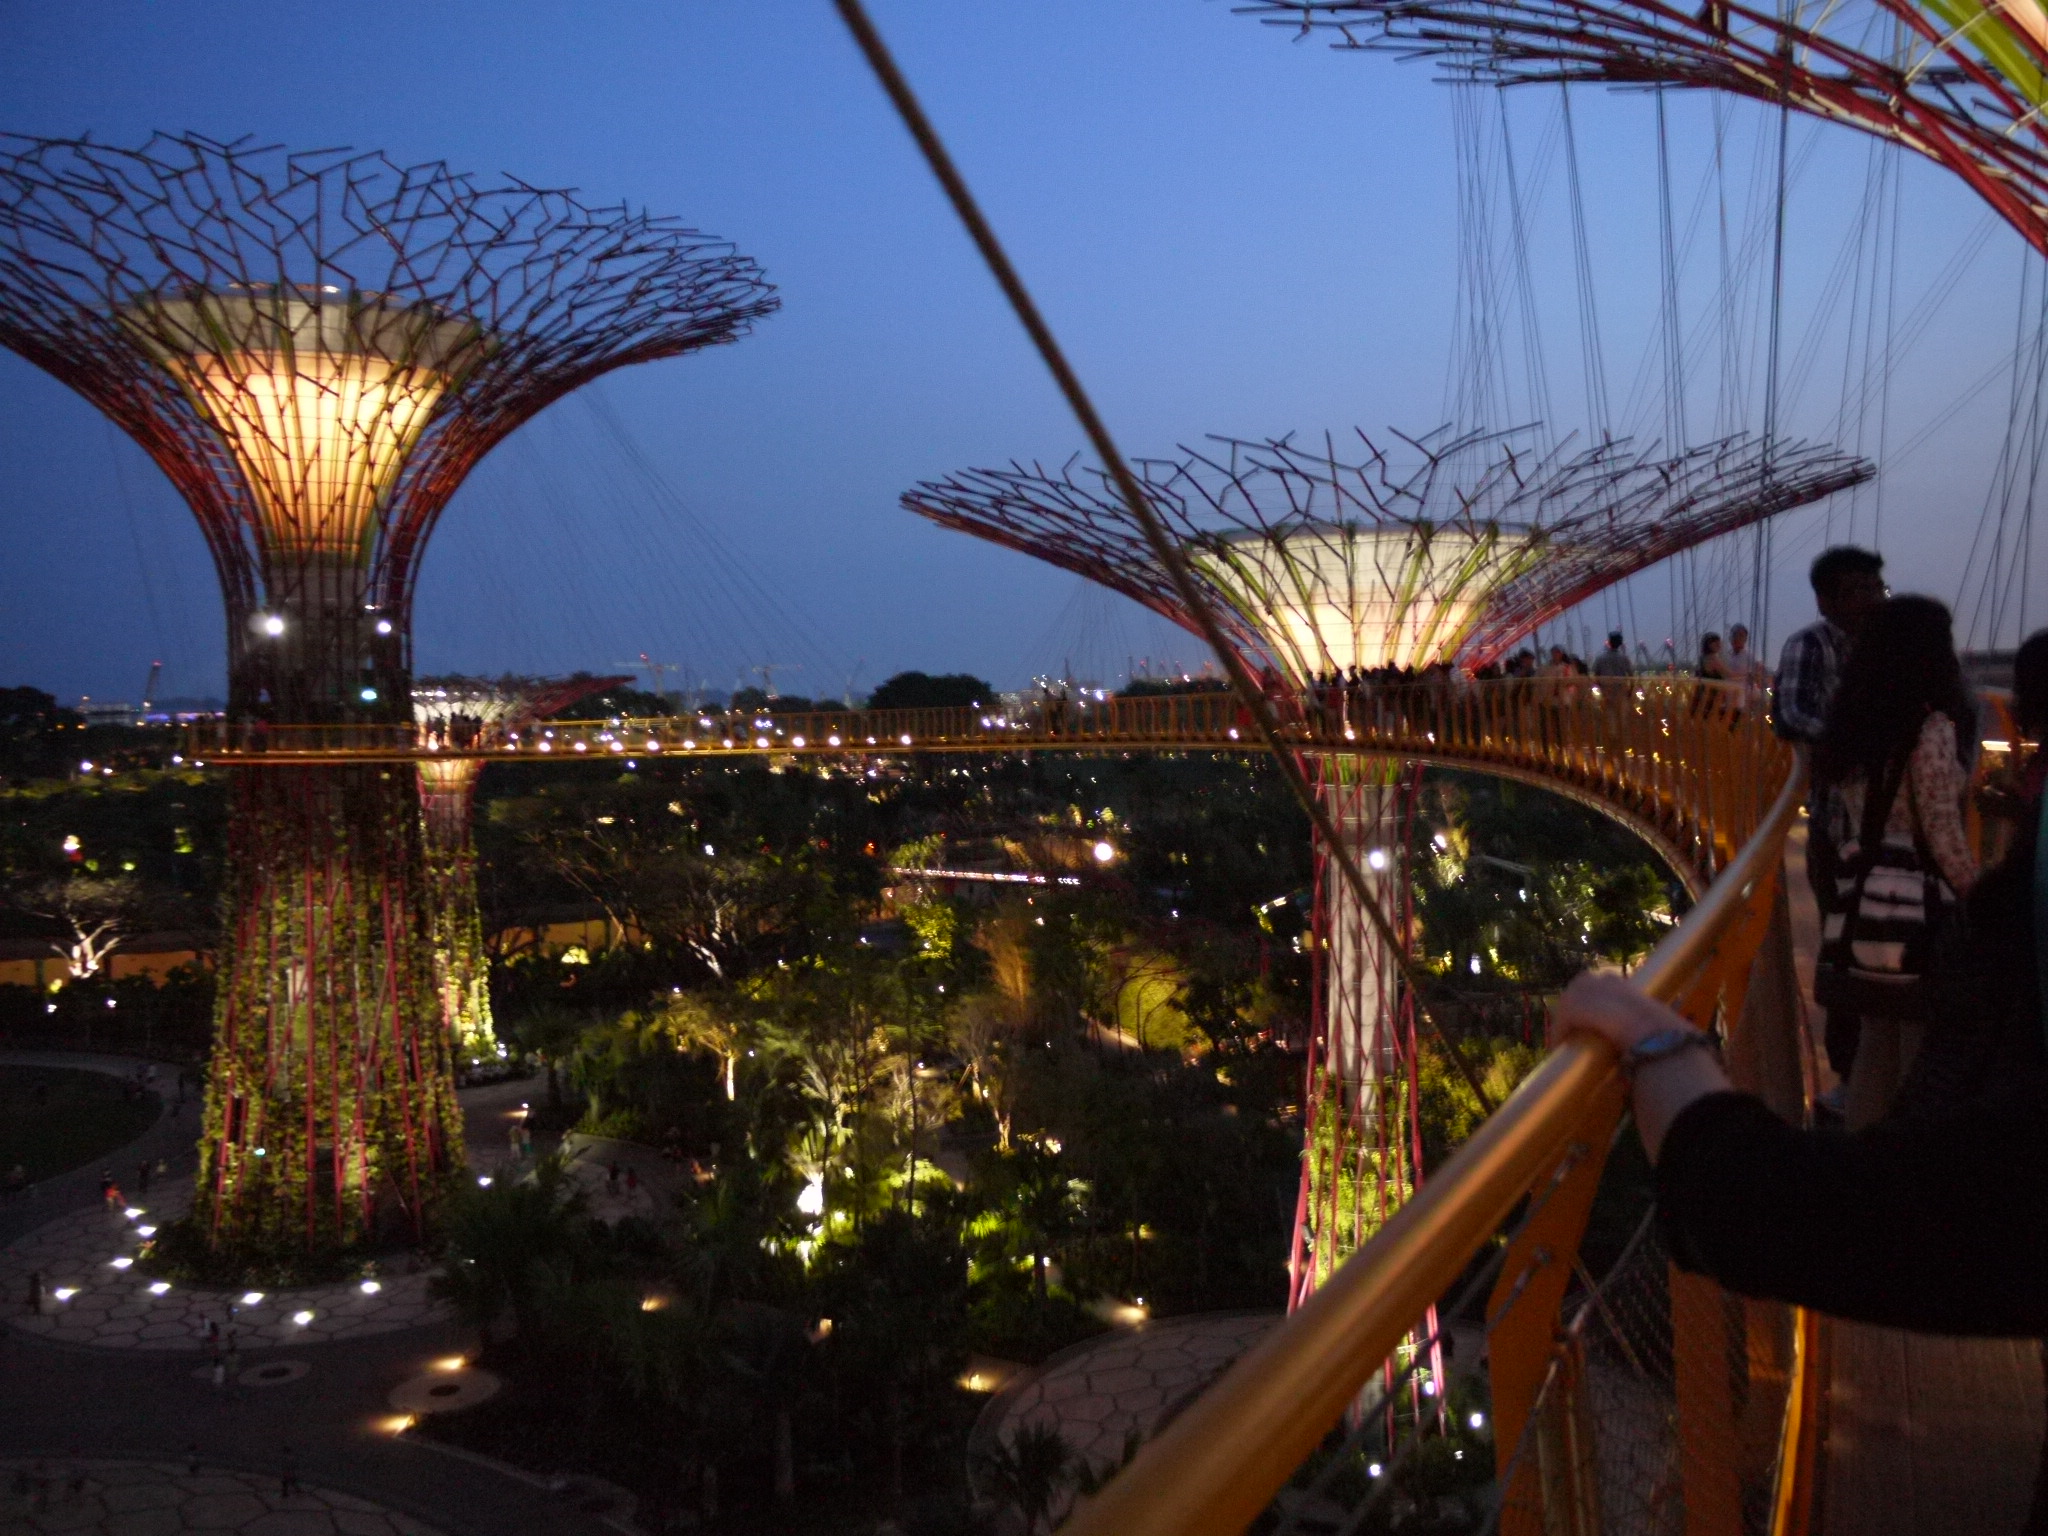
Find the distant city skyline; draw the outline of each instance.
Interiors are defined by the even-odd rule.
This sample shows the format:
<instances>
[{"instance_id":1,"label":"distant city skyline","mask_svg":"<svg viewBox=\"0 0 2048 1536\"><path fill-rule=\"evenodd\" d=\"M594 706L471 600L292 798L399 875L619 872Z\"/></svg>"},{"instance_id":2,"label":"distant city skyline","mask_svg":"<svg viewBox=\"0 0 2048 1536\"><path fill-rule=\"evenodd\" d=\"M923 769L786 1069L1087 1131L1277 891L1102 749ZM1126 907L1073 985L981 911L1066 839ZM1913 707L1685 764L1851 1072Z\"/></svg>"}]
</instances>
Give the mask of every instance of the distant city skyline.
<instances>
[{"instance_id":1,"label":"distant city skyline","mask_svg":"<svg viewBox=\"0 0 2048 1536\"><path fill-rule=\"evenodd\" d=\"M767 668L781 691L834 698L906 669L973 671L1006 688L1066 668L1112 681L1135 658L1199 668L1198 640L1069 576L925 525L895 504L911 483L973 465L1067 458L1081 438L823 0L763 9L621 7L575 16L537 5L357 6L344 27L309 6L226 2L189 15L122 0L88 13L11 8L0 81L13 131L139 144L156 127L316 148L342 143L627 201L721 235L764 264L786 307L738 347L627 371L552 408L485 462L452 506L427 561L418 608L418 672L626 672L646 658L726 690ZM886 0L874 10L1129 453L1162 454L1206 436L1430 429L1448 416L1473 365L1456 194L1462 167L1453 92L1387 58L1340 55L1195 0L1126 9L1062 0L972 18L930 0ZM222 691L220 600L203 546L169 484L135 447L53 379L0 354L0 517L10 555L0 576L0 683L42 686L62 697L135 698L154 659L165 695ZM1903 342L1887 401L1884 545L1893 586L1954 600L2005 423L2021 247L1957 183L1909 157L1902 169L1893 321ZM1870 142L1838 128L1796 123L1783 355L1788 431L1831 434L1872 371L1856 366L1854 262ZM1657 340L1656 220L1644 94L1574 96L1616 430L1635 423ZM1533 274L1556 429L1587 426L1552 97L1509 102L1532 200ZM1680 94L1670 104L1689 359L1712 375L1713 104ZM1811 614L1803 567L1849 511L1791 516L1777 532L1769 626L1774 641ZM1678 573L1655 571L1569 621L1574 646L1615 620L1654 649L1672 634ZM1732 225L1754 204L1762 112L1743 105L1722 113ZM1748 619L1745 550L1704 560L1713 622ZM1687 419L1697 437L1717 408L1710 376ZM1502 410L1527 411L1527 392L1501 385ZM1509 345L1486 367L1519 378Z\"/></svg>"}]
</instances>

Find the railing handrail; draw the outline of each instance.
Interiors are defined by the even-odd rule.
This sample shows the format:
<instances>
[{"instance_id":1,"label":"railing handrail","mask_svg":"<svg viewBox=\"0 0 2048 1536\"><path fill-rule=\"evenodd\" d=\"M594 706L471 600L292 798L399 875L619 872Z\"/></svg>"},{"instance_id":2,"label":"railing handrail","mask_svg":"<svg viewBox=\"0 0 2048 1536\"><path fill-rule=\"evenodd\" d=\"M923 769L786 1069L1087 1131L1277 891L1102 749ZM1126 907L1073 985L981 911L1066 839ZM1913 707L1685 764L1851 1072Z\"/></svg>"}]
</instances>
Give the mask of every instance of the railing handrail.
<instances>
[{"instance_id":1,"label":"railing handrail","mask_svg":"<svg viewBox=\"0 0 2048 1536\"><path fill-rule=\"evenodd\" d=\"M1473 1252L1492 1235L1537 1180L1556 1165L1589 1106L1619 1069L1608 1043L1582 1035L1558 1047L1436 1175L1287 1320L1232 1366L1159 1434L1107 1488L1078 1508L1063 1529L1070 1536L1236 1536L1264 1509L1428 1308L1455 1282ZM1796 763L1756 833L1636 972L1637 983L1659 1000L1675 1000L1777 864L1804 789L1804 764Z\"/></svg>"}]
</instances>

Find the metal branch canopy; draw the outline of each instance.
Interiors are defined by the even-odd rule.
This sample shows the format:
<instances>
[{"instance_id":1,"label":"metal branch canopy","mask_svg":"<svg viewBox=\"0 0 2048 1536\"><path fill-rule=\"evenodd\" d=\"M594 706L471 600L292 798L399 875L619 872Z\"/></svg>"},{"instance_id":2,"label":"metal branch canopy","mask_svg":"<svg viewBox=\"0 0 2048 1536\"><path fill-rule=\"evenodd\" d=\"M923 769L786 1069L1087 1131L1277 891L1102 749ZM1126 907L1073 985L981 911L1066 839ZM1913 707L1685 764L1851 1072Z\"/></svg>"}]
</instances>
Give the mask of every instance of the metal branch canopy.
<instances>
[{"instance_id":1,"label":"metal branch canopy","mask_svg":"<svg viewBox=\"0 0 2048 1536\"><path fill-rule=\"evenodd\" d=\"M0 135L0 342L77 390L133 436L184 495L209 540L227 606L230 713L263 724L411 724L410 621L413 588L427 535L463 477L495 444L549 403L610 369L736 340L777 303L756 265L724 243L670 221L516 183L486 187L439 164L402 168L382 156L158 136L138 150ZM308 1250L345 1249L399 1213L416 1233L425 1226L437 1185L461 1160L451 1068L460 1016L436 999L434 887L423 882L421 804L414 774L349 765L235 772L224 941L195 1224L217 1260L294 1262Z\"/></svg>"},{"instance_id":2,"label":"metal branch canopy","mask_svg":"<svg viewBox=\"0 0 2048 1536\"><path fill-rule=\"evenodd\" d=\"M1854 126L1921 153L1959 175L2035 248L2048 256L2048 126L2048 16L2036 0L1865 0L1768 12L1728 0L1681 6L1653 0L1253 0L1240 8L1283 28L1330 31L1340 46L1439 60L1451 78L1501 84L1541 82L1677 85L1718 89Z\"/></svg>"},{"instance_id":3,"label":"metal branch canopy","mask_svg":"<svg viewBox=\"0 0 2048 1536\"><path fill-rule=\"evenodd\" d=\"M1622 440L1539 451L1534 429L1405 437L1385 451L1361 432L1355 458L1340 458L1334 443L1313 451L1290 438L1258 442L1218 439L1216 447L1134 465L1149 499L1187 549L1233 644L1256 666L1270 664L1297 686L1336 668L1491 664L1539 626L1593 593L1675 553L1869 479L1875 467L1836 449L1739 435L1664 458ZM1109 586L1189 629L1196 627L1105 474L1072 460L1056 472L1037 465L966 471L910 489L902 504L932 521L1035 556Z\"/></svg>"}]
</instances>

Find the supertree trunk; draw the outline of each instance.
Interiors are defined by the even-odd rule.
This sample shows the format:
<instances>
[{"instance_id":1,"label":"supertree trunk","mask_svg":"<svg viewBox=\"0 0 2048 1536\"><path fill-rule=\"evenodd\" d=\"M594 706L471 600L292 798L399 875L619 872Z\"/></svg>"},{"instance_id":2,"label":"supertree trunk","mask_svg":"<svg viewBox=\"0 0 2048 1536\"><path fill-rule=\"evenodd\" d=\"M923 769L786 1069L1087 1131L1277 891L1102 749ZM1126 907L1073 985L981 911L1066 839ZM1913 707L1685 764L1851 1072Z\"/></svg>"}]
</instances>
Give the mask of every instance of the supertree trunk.
<instances>
[{"instance_id":1,"label":"supertree trunk","mask_svg":"<svg viewBox=\"0 0 2048 1536\"><path fill-rule=\"evenodd\" d=\"M1290 1306L1306 1299L1352 1251L1381 1226L1413 1189L1408 1091L1412 1078L1412 1028L1406 1026L1398 959L1339 872L1329 849L1317 846L1314 920L1315 1014L1306 1088L1305 1147L1292 1256ZM1403 793L1390 765L1331 757L1309 765L1330 816L1381 910L1398 914L1405 908Z\"/></svg>"},{"instance_id":2,"label":"supertree trunk","mask_svg":"<svg viewBox=\"0 0 2048 1536\"><path fill-rule=\"evenodd\" d=\"M424 1231L439 1185L462 1158L449 1043L434 1000L431 950L421 892L420 810L414 775L396 767L241 768L234 771L229 892L194 1218L214 1251L252 1258L344 1247L369 1235L392 1206L410 1236Z\"/></svg>"},{"instance_id":3,"label":"supertree trunk","mask_svg":"<svg viewBox=\"0 0 2048 1536\"><path fill-rule=\"evenodd\" d=\"M477 861L473 830L473 804L482 764L474 758L423 761L419 768L424 837L425 886L435 983L451 1049L458 1061L495 1056L497 1048L489 990L489 971L477 883Z\"/></svg>"}]
</instances>

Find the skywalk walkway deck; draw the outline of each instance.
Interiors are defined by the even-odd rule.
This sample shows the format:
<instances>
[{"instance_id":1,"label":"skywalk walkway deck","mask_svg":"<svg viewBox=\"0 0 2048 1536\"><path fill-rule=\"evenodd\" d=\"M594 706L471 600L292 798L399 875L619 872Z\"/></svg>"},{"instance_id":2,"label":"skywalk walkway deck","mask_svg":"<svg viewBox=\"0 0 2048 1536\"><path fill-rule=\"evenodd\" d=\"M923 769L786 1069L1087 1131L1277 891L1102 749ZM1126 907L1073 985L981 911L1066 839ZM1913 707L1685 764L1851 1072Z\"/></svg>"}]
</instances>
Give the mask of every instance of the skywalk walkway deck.
<instances>
[{"instance_id":1,"label":"skywalk walkway deck","mask_svg":"<svg viewBox=\"0 0 2048 1536\"><path fill-rule=\"evenodd\" d=\"M1956 1531L2001 1536L2022 1531L2031 1502L2044 1434L2048 1434L2040 1346L2034 1341L1951 1339L1835 1321L1827 1325L1830 1374L1825 1421L1818 1530L1825 1536L1943 1536ZM1805 876L1803 826L1787 841L1792 933L1804 1006L1812 1013L1811 979L1820 921Z\"/></svg>"}]
</instances>

